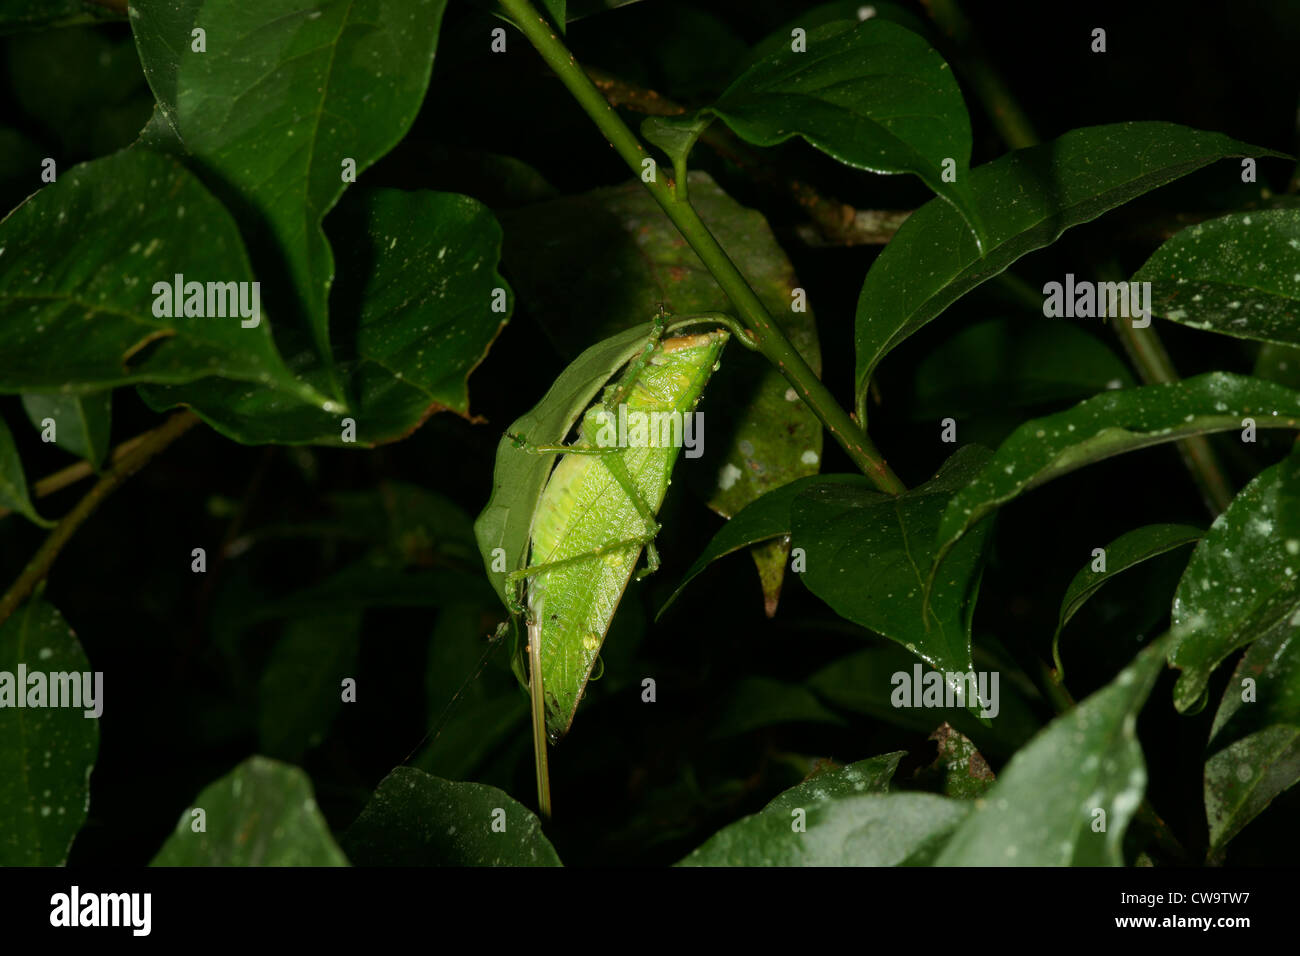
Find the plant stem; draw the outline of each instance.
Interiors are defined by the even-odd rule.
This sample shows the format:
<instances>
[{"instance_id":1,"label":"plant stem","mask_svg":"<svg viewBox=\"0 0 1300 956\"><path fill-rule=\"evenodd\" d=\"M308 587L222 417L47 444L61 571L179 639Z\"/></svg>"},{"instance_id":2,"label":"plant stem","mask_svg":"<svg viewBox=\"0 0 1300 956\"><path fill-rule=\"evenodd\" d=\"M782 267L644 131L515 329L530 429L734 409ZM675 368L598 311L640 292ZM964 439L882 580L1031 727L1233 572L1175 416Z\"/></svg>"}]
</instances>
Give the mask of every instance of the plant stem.
<instances>
[{"instance_id":1,"label":"plant stem","mask_svg":"<svg viewBox=\"0 0 1300 956\"><path fill-rule=\"evenodd\" d=\"M1216 517L1228 507L1235 495L1216 454L1205 436L1195 436L1179 441L1177 446L1184 463L1201 493L1203 500L1212 517ZM1131 322L1118 317L1112 326L1144 384L1170 384L1180 380L1168 353L1153 326L1135 328ZM1098 272L1104 278L1122 278L1117 265L1110 263Z\"/></svg>"},{"instance_id":2,"label":"plant stem","mask_svg":"<svg viewBox=\"0 0 1300 956\"><path fill-rule=\"evenodd\" d=\"M107 470L85 496L65 515L51 532L11 587L0 599L0 625L8 618L47 575L62 548L80 526L106 497L157 454L199 422L199 418L189 411L174 414L157 428L139 437L134 445Z\"/></svg>"},{"instance_id":3,"label":"plant stem","mask_svg":"<svg viewBox=\"0 0 1300 956\"><path fill-rule=\"evenodd\" d=\"M761 352L782 373L856 465L882 491L896 495L906 490L867 436L837 402L781 332L746 280L689 203L680 200L675 187L656 175L644 184L720 285L750 329ZM503 7L636 176L643 176L643 161L647 158L645 148L588 76L529 0L501 0Z\"/></svg>"}]
</instances>

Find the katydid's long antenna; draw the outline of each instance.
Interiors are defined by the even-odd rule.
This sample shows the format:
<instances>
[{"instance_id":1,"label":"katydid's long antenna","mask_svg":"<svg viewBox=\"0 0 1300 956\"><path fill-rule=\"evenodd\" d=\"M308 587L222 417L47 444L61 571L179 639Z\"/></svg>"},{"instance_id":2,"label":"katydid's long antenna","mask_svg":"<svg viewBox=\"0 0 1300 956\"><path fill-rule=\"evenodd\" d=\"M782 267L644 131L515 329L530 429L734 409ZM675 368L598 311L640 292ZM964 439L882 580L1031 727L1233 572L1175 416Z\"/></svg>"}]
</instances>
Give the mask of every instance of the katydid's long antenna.
<instances>
[{"instance_id":1,"label":"katydid's long antenna","mask_svg":"<svg viewBox=\"0 0 1300 956\"><path fill-rule=\"evenodd\" d=\"M476 665L444 708L434 724L400 763L404 765L431 739L436 740L449 718L454 707L461 696L481 675L490 657L501 642L504 631L499 629L489 640L489 644Z\"/></svg>"},{"instance_id":2,"label":"katydid's long antenna","mask_svg":"<svg viewBox=\"0 0 1300 956\"><path fill-rule=\"evenodd\" d=\"M529 686L532 708L533 743L536 768L539 809L542 816L548 820L551 816L551 806L544 701L540 655L540 627L530 622L528 626Z\"/></svg>"}]
</instances>

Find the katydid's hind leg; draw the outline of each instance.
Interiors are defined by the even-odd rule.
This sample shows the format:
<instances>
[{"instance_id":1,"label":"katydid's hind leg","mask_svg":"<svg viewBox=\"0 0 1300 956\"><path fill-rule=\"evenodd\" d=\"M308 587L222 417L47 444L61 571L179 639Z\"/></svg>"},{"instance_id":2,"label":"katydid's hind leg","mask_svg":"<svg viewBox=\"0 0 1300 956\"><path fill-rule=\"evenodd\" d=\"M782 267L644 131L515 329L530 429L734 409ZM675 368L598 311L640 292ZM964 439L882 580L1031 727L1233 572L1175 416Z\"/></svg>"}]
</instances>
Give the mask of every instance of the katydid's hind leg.
<instances>
[{"instance_id":1,"label":"katydid's hind leg","mask_svg":"<svg viewBox=\"0 0 1300 956\"><path fill-rule=\"evenodd\" d=\"M605 461L606 465L618 484L631 501L645 525L645 533L642 539L646 552L647 566L636 574L636 579L640 580L656 571L660 565L660 560L654 541L661 527L658 523L653 510L644 498L621 458L613 458Z\"/></svg>"}]
</instances>

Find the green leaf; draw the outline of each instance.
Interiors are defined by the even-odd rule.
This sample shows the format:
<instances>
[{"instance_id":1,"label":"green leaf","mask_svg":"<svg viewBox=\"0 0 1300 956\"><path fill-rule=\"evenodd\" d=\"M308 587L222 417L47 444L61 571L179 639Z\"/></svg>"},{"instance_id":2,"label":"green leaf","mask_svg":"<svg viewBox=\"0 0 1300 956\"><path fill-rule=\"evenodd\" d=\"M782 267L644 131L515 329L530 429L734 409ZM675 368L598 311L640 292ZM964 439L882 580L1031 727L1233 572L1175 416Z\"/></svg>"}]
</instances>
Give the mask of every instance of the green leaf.
<instances>
[{"instance_id":1,"label":"green leaf","mask_svg":"<svg viewBox=\"0 0 1300 956\"><path fill-rule=\"evenodd\" d=\"M98 719L85 717L86 709L104 708L101 683L92 683L93 706L82 695L90 665L78 640L58 610L37 597L16 610L0 627L0 866L64 866L74 838L86 819L90 800L89 779L97 757L99 738ZM49 706L55 686L72 696L77 706ZM39 686L46 706L18 707L19 696L25 703ZM60 673L77 677L75 690L59 678ZM19 666L25 667L28 686L18 684ZM38 686L29 682L37 672L44 678Z\"/></svg>"},{"instance_id":2,"label":"green leaf","mask_svg":"<svg viewBox=\"0 0 1300 956\"><path fill-rule=\"evenodd\" d=\"M287 623L262 673L259 688L259 748L266 754L288 760L296 760L321 743L342 704L342 685L345 678L356 678L361 625L361 612L353 611L298 618Z\"/></svg>"},{"instance_id":3,"label":"green leaf","mask_svg":"<svg viewBox=\"0 0 1300 956\"><path fill-rule=\"evenodd\" d=\"M1053 640L1053 654L1058 670L1062 670L1058 648L1061 632L1069 621L1098 589L1113 577L1145 561L1199 540L1206 533L1198 527L1181 524L1154 524L1128 531L1104 547L1104 570L1093 571L1095 558L1079 571L1072 580L1063 599Z\"/></svg>"},{"instance_id":4,"label":"green leaf","mask_svg":"<svg viewBox=\"0 0 1300 956\"><path fill-rule=\"evenodd\" d=\"M721 713L710 731L710 739L722 739L742 735L757 730L789 723L812 723L842 725L846 722L823 705L814 693L802 686L760 676L749 676L741 679L729 692L723 704Z\"/></svg>"},{"instance_id":5,"label":"green leaf","mask_svg":"<svg viewBox=\"0 0 1300 956\"><path fill-rule=\"evenodd\" d=\"M491 498L475 522L475 534L490 581L504 604L509 607L507 573L525 565L534 512L554 463L554 456L533 454L504 435L498 443ZM620 333L587 349L558 376L541 401L507 428L506 433L526 436L537 445L560 443L606 383L648 344L651 327L648 323Z\"/></svg>"},{"instance_id":6,"label":"green leaf","mask_svg":"<svg viewBox=\"0 0 1300 956\"><path fill-rule=\"evenodd\" d=\"M970 290L1003 271L1023 255L1050 244L1068 228L1093 219L1127 201L1226 156L1281 156L1216 133L1207 133L1168 123L1138 122L1076 129L1049 143L1015 152L972 170L970 180L989 239L982 256L962 218L947 203L932 201L910 216L870 269L858 301L856 324L858 404L862 407L871 374L888 352Z\"/></svg>"},{"instance_id":7,"label":"green leaf","mask_svg":"<svg viewBox=\"0 0 1300 956\"><path fill-rule=\"evenodd\" d=\"M332 369L328 300L335 262L321 222L345 190L344 162L353 161L358 175L403 138L424 99L446 0L320 0L307 8L298 0L181 0L172 4L154 1L133 5L131 22L144 71L160 107L144 138L150 146L183 155L237 211L262 275L277 279L283 274L290 289L271 288L301 328L307 328L326 370ZM193 51L191 30L206 31L206 51Z\"/></svg>"},{"instance_id":8,"label":"green leaf","mask_svg":"<svg viewBox=\"0 0 1300 956\"><path fill-rule=\"evenodd\" d=\"M152 861L150 866L345 866L349 863L332 836L317 807L310 779L301 769L260 756L252 756L200 792L190 807L182 814L174 830ZM206 831L194 832L198 819L193 812L202 809Z\"/></svg>"},{"instance_id":9,"label":"green leaf","mask_svg":"<svg viewBox=\"0 0 1300 956\"><path fill-rule=\"evenodd\" d=\"M1179 324L1238 337L1288 345L1300 345L1300 209L1274 209L1232 214L1186 228L1164 243L1133 276L1133 281L1151 283L1151 311Z\"/></svg>"},{"instance_id":10,"label":"green leaf","mask_svg":"<svg viewBox=\"0 0 1300 956\"><path fill-rule=\"evenodd\" d=\"M801 28L808 32L827 25L836 25L842 31L850 30L860 22L874 18L882 18L896 23L921 36L926 36L931 27L926 21L899 4L878 1L866 5L859 0L833 0L802 11L792 19L773 30L753 47L745 61L746 66L790 48L793 28Z\"/></svg>"},{"instance_id":11,"label":"green leaf","mask_svg":"<svg viewBox=\"0 0 1300 956\"><path fill-rule=\"evenodd\" d=\"M1292 633L1300 624L1300 453L1294 453L1256 476L1218 517L1192 555L1175 592L1170 628L1174 641L1169 654L1169 665L1183 670L1174 691L1174 704L1180 712L1197 712L1204 706L1210 675L1231 652L1274 633Z\"/></svg>"},{"instance_id":12,"label":"green leaf","mask_svg":"<svg viewBox=\"0 0 1300 956\"><path fill-rule=\"evenodd\" d=\"M921 664L904 648L888 642L883 642L834 660L808 679L807 685L825 701L844 710L867 715L878 720L919 733L929 733L940 722L947 722L977 742L985 753L1011 755L1040 728L1041 724L1027 700L997 663L982 659L983 645L976 648L974 657L980 669L1001 671L999 682L999 715L982 725L969 711L958 708L919 708L894 706L893 696L898 685L894 676L901 673L915 680L915 667L922 666L921 681L932 668Z\"/></svg>"},{"instance_id":13,"label":"green leaf","mask_svg":"<svg viewBox=\"0 0 1300 956\"><path fill-rule=\"evenodd\" d=\"M989 453L978 446L966 446L953 455L930 481L897 497L846 485L816 485L798 494L793 506L793 546L805 550L807 569L802 576L806 586L844 617L895 641L942 672L971 672L970 623L982 565L984 525L968 538L935 590L927 616L921 603L934 535L951 496L969 482Z\"/></svg>"},{"instance_id":14,"label":"green leaf","mask_svg":"<svg viewBox=\"0 0 1300 956\"><path fill-rule=\"evenodd\" d=\"M974 812L959 826L935 863L942 866L1082 866L1123 865L1122 843L1126 827L1143 799L1147 777L1142 751L1136 736L1136 718L1162 669L1166 638L1149 645L1110 683L1055 720L1014 757L982 800L976 801Z\"/></svg>"},{"instance_id":15,"label":"green leaf","mask_svg":"<svg viewBox=\"0 0 1300 956\"><path fill-rule=\"evenodd\" d=\"M40 527L51 528L56 523L40 516L31 501L20 457L12 435L6 423L0 418L0 506L21 514Z\"/></svg>"},{"instance_id":16,"label":"green leaf","mask_svg":"<svg viewBox=\"0 0 1300 956\"><path fill-rule=\"evenodd\" d=\"M3 0L0 4L0 35L31 30L42 30L112 19L121 19L121 15L102 4L87 0Z\"/></svg>"},{"instance_id":17,"label":"green leaf","mask_svg":"<svg viewBox=\"0 0 1300 956\"><path fill-rule=\"evenodd\" d=\"M1266 809L1274 798L1300 780L1300 631L1276 629L1248 647L1226 689L1213 723L1204 777L1205 806L1209 823L1211 851L1221 849L1252 820Z\"/></svg>"},{"instance_id":18,"label":"green leaf","mask_svg":"<svg viewBox=\"0 0 1300 956\"><path fill-rule=\"evenodd\" d=\"M966 804L927 794L888 794L888 786L903 751L865 760L817 775L778 796L761 811L724 828L681 861L680 866L888 866L925 864L943 839L970 809Z\"/></svg>"},{"instance_id":19,"label":"green leaf","mask_svg":"<svg viewBox=\"0 0 1300 956\"><path fill-rule=\"evenodd\" d=\"M358 191L342 203L330 221L330 231L343 262L332 294L335 352L355 427L355 441L344 440L343 416L271 389L250 390L229 382L210 380L183 388L147 388L140 394L157 411L184 403L222 434L245 444L318 444L358 448L404 439L432 414L448 410L469 417L468 377L487 352L510 312L493 312L494 289L507 291L504 306L510 308L507 286L497 270L502 231L489 211L474 199L451 193L377 189ZM329 388L328 372L303 336L286 333L295 374L321 392Z\"/></svg>"},{"instance_id":20,"label":"green leaf","mask_svg":"<svg viewBox=\"0 0 1300 956\"><path fill-rule=\"evenodd\" d=\"M933 420L951 416L960 421L977 415L1067 400L1077 401L1108 389L1132 386L1134 382L1126 364L1107 345L1081 328L1065 322L1045 322L1040 318L1003 318L980 322L953 335L918 363L913 376L914 420Z\"/></svg>"},{"instance_id":21,"label":"green leaf","mask_svg":"<svg viewBox=\"0 0 1300 956\"><path fill-rule=\"evenodd\" d=\"M29 419L38 430L44 430L42 422L49 418L55 423L55 443L70 453L85 459L98 471L107 453L110 442L112 391L82 395L70 395L55 393L24 393L21 400Z\"/></svg>"},{"instance_id":22,"label":"green leaf","mask_svg":"<svg viewBox=\"0 0 1300 956\"><path fill-rule=\"evenodd\" d=\"M211 375L283 389L302 401L319 404L326 401L308 385L294 379L277 352L265 315L257 326L244 328L240 317L155 316L155 282L170 290L177 273L191 281L252 282L254 278L237 229L230 215L185 168L171 158L134 148L70 169L15 210L0 225L0 349L6 360L0 368L0 391L50 391L78 394L135 382L187 382Z\"/></svg>"},{"instance_id":23,"label":"green leaf","mask_svg":"<svg viewBox=\"0 0 1300 956\"><path fill-rule=\"evenodd\" d=\"M1024 423L998 449L979 474L950 502L938 531L939 539L935 568L970 529L1003 504L1048 481L1111 456L1196 435L1243 428L1242 419L1250 416L1259 428L1300 428L1300 392L1248 377L1215 372L1176 382L1104 393L1064 411Z\"/></svg>"},{"instance_id":24,"label":"green leaf","mask_svg":"<svg viewBox=\"0 0 1300 956\"><path fill-rule=\"evenodd\" d=\"M374 866L558 866L562 864L534 814L502 791L482 784L447 781L412 768L398 767L385 777L343 841L351 858L359 865Z\"/></svg>"},{"instance_id":25,"label":"green leaf","mask_svg":"<svg viewBox=\"0 0 1300 956\"><path fill-rule=\"evenodd\" d=\"M852 474L827 474L800 478L763 494L742 509L721 528L687 571L677 587L663 604L656 616L657 620L677 598L689 583L714 561L744 548L766 541L790 536L793 524L791 510L794 501L802 492L823 484L844 485L874 492L874 486L864 476Z\"/></svg>"},{"instance_id":26,"label":"green leaf","mask_svg":"<svg viewBox=\"0 0 1300 956\"><path fill-rule=\"evenodd\" d=\"M842 22L831 22L807 31L805 51L794 51L790 42L745 70L704 114L718 115L739 137L761 146L775 146L797 135L844 164L878 173L914 173L968 222L973 244L985 231L972 189L970 172L971 134L969 119L960 90L946 62L924 39L896 24L874 17L845 30Z\"/></svg>"}]
</instances>

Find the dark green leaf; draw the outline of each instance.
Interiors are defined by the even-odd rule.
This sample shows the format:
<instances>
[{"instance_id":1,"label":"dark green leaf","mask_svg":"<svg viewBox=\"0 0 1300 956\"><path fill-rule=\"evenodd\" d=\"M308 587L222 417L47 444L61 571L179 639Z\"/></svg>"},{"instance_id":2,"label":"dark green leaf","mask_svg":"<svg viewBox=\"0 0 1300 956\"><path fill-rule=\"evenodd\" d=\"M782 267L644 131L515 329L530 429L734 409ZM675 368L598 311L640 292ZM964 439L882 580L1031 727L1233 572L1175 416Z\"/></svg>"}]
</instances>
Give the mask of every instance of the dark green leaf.
<instances>
[{"instance_id":1,"label":"dark green leaf","mask_svg":"<svg viewBox=\"0 0 1300 956\"><path fill-rule=\"evenodd\" d=\"M913 377L915 404L912 415L917 420L933 420L951 416L960 420L980 414L1067 400L1080 400L1104 390L1134 385L1132 377L1125 363L1098 338L1067 322L1047 322L1037 319L994 319L976 324L954 335L917 364Z\"/></svg>"},{"instance_id":2,"label":"dark green leaf","mask_svg":"<svg viewBox=\"0 0 1300 956\"><path fill-rule=\"evenodd\" d=\"M845 710L868 715L879 720L920 733L930 732L939 722L947 722L979 743L984 752L1005 756L1015 753L1041 726L1026 698L1015 686L1012 674L1002 670L998 663L984 658L982 645L976 647L974 655L976 666L988 671L999 670L999 714L982 725L970 712L958 708L896 707L893 700L897 686L896 674L905 674L915 682L917 665L922 668L920 681L932 668L918 662L905 648L889 643L882 643L843 657L825 666L808 680L808 686L827 702Z\"/></svg>"},{"instance_id":3,"label":"dark green leaf","mask_svg":"<svg viewBox=\"0 0 1300 956\"><path fill-rule=\"evenodd\" d=\"M740 137L758 145L775 146L797 135L841 162L877 173L914 173L958 211L976 234L983 234L968 167L971 150L970 124L961 92L946 62L925 40L899 25L874 17L845 30L842 22L834 21L807 31L806 51L794 50L791 41L742 72L713 106L701 112L718 116Z\"/></svg>"},{"instance_id":4,"label":"dark green leaf","mask_svg":"<svg viewBox=\"0 0 1300 956\"><path fill-rule=\"evenodd\" d=\"M133 382L187 382L214 375L284 390L303 402L321 404L326 401L307 384L294 379L277 352L265 315L256 327L243 327L241 317L154 316L156 282L170 290L177 273L188 281L251 282L253 277L235 222L205 188L175 160L134 148L70 169L13 212L0 225L0 346L6 358L0 369L0 389L7 391L59 390L65 393L84 393Z\"/></svg>"},{"instance_id":5,"label":"dark green leaf","mask_svg":"<svg viewBox=\"0 0 1300 956\"><path fill-rule=\"evenodd\" d=\"M50 418L54 423L56 444L71 454L84 458L98 471L107 453L110 442L112 391L106 391L83 395L69 395L58 393L25 393L21 399L29 419L38 430L44 430L43 421Z\"/></svg>"},{"instance_id":6,"label":"dark green leaf","mask_svg":"<svg viewBox=\"0 0 1300 956\"><path fill-rule=\"evenodd\" d=\"M896 345L939 314L968 291L1001 272L1026 253L1049 245L1069 227L1091 220L1133 198L1227 156L1281 155L1224 137L1167 123L1139 122L1077 129L1043 145L1018 151L972 170L970 179L990 239L982 256L963 220L948 203L932 201L910 216L870 269L860 295L856 319L857 389L860 404L877 363Z\"/></svg>"},{"instance_id":7,"label":"dark green leaf","mask_svg":"<svg viewBox=\"0 0 1300 956\"><path fill-rule=\"evenodd\" d=\"M1292 345L1300 344L1300 209L1272 209L1233 214L1186 228L1162 245L1133 276L1133 281L1151 283L1151 308L1154 313L1181 324L1238 337Z\"/></svg>"},{"instance_id":8,"label":"dark green leaf","mask_svg":"<svg viewBox=\"0 0 1300 956\"><path fill-rule=\"evenodd\" d=\"M843 719L827 709L809 689L796 684L790 684L770 678L754 676L743 678L729 693L723 704L722 712L710 731L711 740L737 736L768 727L792 723L846 724Z\"/></svg>"},{"instance_id":9,"label":"dark green leaf","mask_svg":"<svg viewBox=\"0 0 1300 956\"><path fill-rule=\"evenodd\" d=\"M67 26L109 19L120 19L121 15L94 0L3 0L0 4L0 34Z\"/></svg>"},{"instance_id":10,"label":"dark green leaf","mask_svg":"<svg viewBox=\"0 0 1300 956\"><path fill-rule=\"evenodd\" d=\"M987 450L969 445L953 455L930 481L897 497L846 485L816 485L800 493L793 504L793 546L806 552L805 584L842 616L898 642L938 670L948 672L971 672L970 623L982 565L984 525L975 531L935 588L927 617L922 604L925 578L939 521L952 495L967 484L988 456Z\"/></svg>"},{"instance_id":11,"label":"dark green leaf","mask_svg":"<svg viewBox=\"0 0 1300 956\"><path fill-rule=\"evenodd\" d=\"M173 832L149 865L154 866L344 866L349 865L316 806L311 781L301 769L255 755L203 790L181 816ZM195 832L199 818L192 812L202 809L205 831Z\"/></svg>"},{"instance_id":12,"label":"dark green leaf","mask_svg":"<svg viewBox=\"0 0 1300 956\"><path fill-rule=\"evenodd\" d=\"M967 805L928 794L888 794L889 782L903 753L898 752L862 761L815 776L775 798L763 810L722 829L678 864L684 866L873 866L915 865L925 863L945 836L968 811Z\"/></svg>"},{"instance_id":13,"label":"dark green leaf","mask_svg":"<svg viewBox=\"0 0 1300 956\"><path fill-rule=\"evenodd\" d=\"M1232 651L1274 633L1293 633L1300 624L1300 453L1293 452L1288 458L1258 474L1215 521L1189 561L1174 598L1171 621L1173 640L1168 663L1182 670L1173 696L1178 711L1198 711L1204 706L1210 675Z\"/></svg>"},{"instance_id":14,"label":"dark green leaf","mask_svg":"<svg viewBox=\"0 0 1300 956\"><path fill-rule=\"evenodd\" d=\"M99 738L98 718L85 716L87 710L103 709L102 680L86 688L84 676L91 673L90 665L77 638L56 608L35 598L16 610L0 627L0 866L64 866L75 836L86 819L89 805L89 779L97 757ZM50 706L55 688L70 695L76 706ZM26 704L36 700L30 695L40 687L43 705L34 708L18 707L19 696ZM18 685L20 664L25 667L27 686ZM71 686L58 675L71 675L76 679ZM42 676L39 685L30 683L37 672ZM93 703L81 695L89 688Z\"/></svg>"},{"instance_id":15,"label":"dark green leaf","mask_svg":"<svg viewBox=\"0 0 1300 956\"><path fill-rule=\"evenodd\" d=\"M351 858L359 865L376 866L558 866L562 864L534 814L499 789L481 784L446 781L412 768L398 767L385 777L355 823L346 833L343 841Z\"/></svg>"},{"instance_id":16,"label":"dark green leaf","mask_svg":"<svg viewBox=\"0 0 1300 956\"><path fill-rule=\"evenodd\" d=\"M360 640L361 614L356 611L301 617L290 621L273 649L260 681L259 736L261 751L286 760L296 760L321 743L342 704L343 679L357 677L356 667Z\"/></svg>"},{"instance_id":17,"label":"dark green leaf","mask_svg":"<svg viewBox=\"0 0 1300 956\"><path fill-rule=\"evenodd\" d=\"M21 514L37 525L46 528L53 527L55 523L40 516L30 498L21 460L11 432L5 422L0 418L0 506Z\"/></svg>"},{"instance_id":18,"label":"dark green leaf","mask_svg":"<svg viewBox=\"0 0 1300 956\"><path fill-rule=\"evenodd\" d=\"M936 566L963 535L999 506L1048 481L1111 456L1196 435L1243 428L1243 419L1250 416L1259 428L1300 428L1300 392L1248 377L1215 372L1170 384L1153 385L1104 393L1062 412L1029 421L1016 430L1000 447L972 482L952 499L940 524Z\"/></svg>"},{"instance_id":19,"label":"dark green leaf","mask_svg":"<svg viewBox=\"0 0 1300 956\"><path fill-rule=\"evenodd\" d=\"M874 18L882 18L896 23L921 36L925 36L930 28L926 20L913 13L900 4L889 2L874 2L866 5L859 0L833 0L804 11L771 32L754 46L745 61L746 66L790 48L793 30L798 27L810 33L815 29L829 25L836 25L842 31L850 30L860 22Z\"/></svg>"},{"instance_id":20,"label":"dark green leaf","mask_svg":"<svg viewBox=\"0 0 1300 956\"><path fill-rule=\"evenodd\" d=\"M500 228L489 211L477 201L458 194L375 189L351 195L330 220L330 229L343 258L332 297L335 352L350 406L347 416L355 422L355 442L344 441L343 417L272 389L248 389L234 383L214 380L182 388L147 388L141 394L157 411L184 403L225 436L244 443L325 444L346 447L367 447L404 438L436 412L447 410L469 415L468 375L484 356L510 314L493 312L493 289L507 289L496 269L501 239ZM295 374L323 392L328 388L328 370L314 356L309 342L288 334Z\"/></svg>"},{"instance_id":21,"label":"dark green leaf","mask_svg":"<svg viewBox=\"0 0 1300 956\"><path fill-rule=\"evenodd\" d=\"M263 278L278 280L282 274L293 291L280 294L299 328L308 328L329 380L333 377L328 303L335 262L321 222L345 190L344 163L353 160L358 175L397 144L412 123L425 95L446 0L322 0L307 8L298 0L181 0L175 3L145 2L132 8L131 21L144 70L160 107L144 138L149 145L184 156L237 211ZM191 30L206 30L206 52L193 51Z\"/></svg>"},{"instance_id":22,"label":"dark green leaf","mask_svg":"<svg viewBox=\"0 0 1300 956\"><path fill-rule=\"evenodd\" d=\"M1300 632L1294 628L1278 629L1260 638L1246 651L1227 687L1214 721L1205 768L1205 802L1212 851L1224 846L1280 794L1300 780Z\"/></svg>"},{"instance_id":23,"label":"dark green leaf","mask_svg":"<svg viewBox=\"0 0 1300 956\"><path fill-rule=\"evenodd\" d=\"M681 581L660 609L656 617L661 616L692 580L714 561L743 548L774 539L789 537L792 528L791 505L801 492L822 484L839 484L871 491L875 487L863 476L851 474L830 474L800 478L763 494L744 507L721 528L684 575Z\"/></svg>"},{"instance_id":24,"label":"dark green leaf","mask_svg":"<svg viewBox=\"0 0 1300 956\"><path fill-rule=\"evenodd\" d=\"M1136 718L1162 668L1167 641L1163 639L1145 648L1115 680L1051 723L1011 760L971 815L957 829L936 861L937 865L978 866L1123 865L1122 842L1128 824L1143 799L1147 777L1142 751L1136 736Z\"/></svg>"},{"instance_id":25,"label":"dark green leaf","mask_svg":"<svg viewBox=\"0 0 1300 956\"><path fill-rule=\"evenodd\" d=\"M1197 541L1205 534L1199 527L1180 524L1154 524L1135 529L1118 537L1104 548L1104 570L1093 571L1094 558L1076 574L1068 587L1060 609L1058 623L1053 639L1053 655L1060 667L1058 647L1061 631L1087 600L1111 578L1147 560Z\"/></svg>"}]
</instances>

